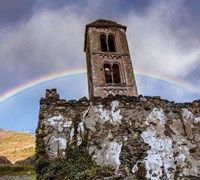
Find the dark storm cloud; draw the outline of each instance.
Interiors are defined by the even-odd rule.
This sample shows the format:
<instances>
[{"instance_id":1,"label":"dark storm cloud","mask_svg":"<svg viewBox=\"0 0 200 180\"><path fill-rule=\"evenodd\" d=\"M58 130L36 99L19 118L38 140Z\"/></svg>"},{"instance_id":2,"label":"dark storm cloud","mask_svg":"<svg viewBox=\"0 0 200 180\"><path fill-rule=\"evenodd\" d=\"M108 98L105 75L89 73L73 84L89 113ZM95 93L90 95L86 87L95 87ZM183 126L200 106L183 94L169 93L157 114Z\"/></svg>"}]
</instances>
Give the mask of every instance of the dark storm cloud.
<instances>
[{"instance_id":1,"label":"dark storm cloud","mask_svg":"<svg viewBox=\"0 0 200 180\"><path fill-rule=\"evenodd\" d=\"M127 14L129 11L134 10L136 13L143 14L148 10L152 1L146 0L128 0L124 1L118 0L112 1L102 0L98 1L90 0L83 0L85 1L79 0L75 0L77 1L71 0L37 0L36 8L34 9L44 9L42 8L57 9L62 8L66 6L76 7L74 10L81 15L82 14L91 18L92 19L104 18L117 19Z\"/></svg>"},{"instance_id":2,"label":"dark storm cloud","mask_svg":"<svg viewBox=\"0 0 200 180\"><path fill-rule=\"evenodd\" d=\"M152 2L153 1L147 0L130 0L126 1L126 4L124 1L120 1L120 0L118 1L118 5L117 10L123 13L128 13L129 11L133 11L133 9L136 13L141 14L145 14L148 9L150 6Z\"/></svg>"},{"instance_id":3,"label":"dark storm cloud","mask_svg":"<svg viewBox=\"0 0 200 180\"><path fill-rule=\"evenodd\" d=\"M57 9L63 8L65 6L73 6L73 5L84 8L85 5L87 5L87 1L89 0L81 1L83 0L75 0L77 1L71 0L66 0L68 1L64 0L37 0L37 2L35 8L35 9L42 8Z\"/></svg>"},{"instance_id":4,"label":"dark storm cloud","mask_svg":"<svg viewBox=\"0 0 200 180\"><path fill-rule=\"evenodd\" d=\"M110 8L115 7L119 12L120 14L120 11L126 11L133 10L133 9L139 12L140 13L146 10L146 8L150 5L152 1L148 0L129 0L123 1L119 0L111 1L101 0L96 3L97 4L101 4L106 10ZM92 4L92 0L84 0L86 1L78 0L74 1L74 0L37 0L37 5L41 7L57 9L58 8L60 8L64 6L73 5L78 6L84 9L86 7L88 7L88 5ZM92 5L91 8L93 8Z\"/></svg>"},{"instance_id":5,"label":"dark storm cloud","mask_svg":"<svg viewBox=\"0 0 200 180\"><path fill-rule=\"evenodd\" d=\"M36 1L34 0L1 0L0 3L0 27L1 29L3 25L4 26L9 23L15 23L19 21L23 21L29 18L32 13L32 8Z\"/></svg>"}]
</instances>

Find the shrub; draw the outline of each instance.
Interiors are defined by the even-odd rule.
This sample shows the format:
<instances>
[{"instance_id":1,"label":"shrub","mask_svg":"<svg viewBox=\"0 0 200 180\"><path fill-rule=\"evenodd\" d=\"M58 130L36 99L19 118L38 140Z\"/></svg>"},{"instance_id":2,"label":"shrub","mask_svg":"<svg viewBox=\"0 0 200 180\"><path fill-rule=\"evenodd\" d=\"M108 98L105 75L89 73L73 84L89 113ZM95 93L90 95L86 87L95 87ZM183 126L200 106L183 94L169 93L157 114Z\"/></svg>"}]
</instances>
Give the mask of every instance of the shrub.
<instances>
[{"instance_id":1,"label":"shrub","mask_svg":"<svg viewBox=\"0 0 200 180\"><path fill-rule=\"evenodd\" d=\"M43 157L42 157L37 160L36 159L35 167L37 175L37 179L42 180L52 180L56 179L57 180L72 179L76 180L81 179L95 179L107 176L111 176L114 172L111 168L107 167L98 166L92 159L91 155L88 154L88 152L84 146L80 146L74 149L68 148L66 150L66 157L62 159L48 160L47 158Z\"/></svg>"}]
</instances>

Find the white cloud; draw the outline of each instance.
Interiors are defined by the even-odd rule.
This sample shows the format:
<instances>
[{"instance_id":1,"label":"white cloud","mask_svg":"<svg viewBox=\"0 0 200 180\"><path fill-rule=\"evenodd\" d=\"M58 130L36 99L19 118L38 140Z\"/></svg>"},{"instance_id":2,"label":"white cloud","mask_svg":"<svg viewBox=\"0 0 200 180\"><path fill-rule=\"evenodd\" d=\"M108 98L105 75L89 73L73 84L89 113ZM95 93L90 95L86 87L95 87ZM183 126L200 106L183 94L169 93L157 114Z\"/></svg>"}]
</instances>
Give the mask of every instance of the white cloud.
<instances>
[{"instance_id":1,"label":"white cloud","mask_svg":"<svg viewBox=\"0 0 200 180\"><path fill-rule=\"evenodd\" d=\"M86 22L86 17L80 17L78 13L73 12L73 8L63 8L58 10L45 10L41 11L33 16L29 21L15 26L16 27L1 30L0 36L3 37L0 45L0 51L1 61L4 62L1 67L4 73L15 74L16 79L22 79L36 77L41 75L47 73L57 72L69 69L78 68L85 66L85 56L83 51L84 37L84 30Z\"/></svg>"},{"instance_id":2,"label":"white cloud","mask_svg":"<svg viewBox=\"0 0 200 180\"><path fill-rule=\"evenodd\" d=\"M128 25L128 32L127 32L132 55L133 62L136 69L142 69L147 72L151 72L157 74L170 77L179 78L183 78L187 76L193 69L198 61L200 56L200 49L196 46L192 46L193 42L193 39L187 36L193 33L184 27L180 27L174 30L174 24L182 18L184 19L188 16L184 10L183 1L160 1L159 4L157 0L151 7L147 13L143 15L139 15L134 12L130 12L126 19L121 20ZM177 35L181 33L182 37L184 34L186 38L178 38Z\"/></svg>"}]
</instances>

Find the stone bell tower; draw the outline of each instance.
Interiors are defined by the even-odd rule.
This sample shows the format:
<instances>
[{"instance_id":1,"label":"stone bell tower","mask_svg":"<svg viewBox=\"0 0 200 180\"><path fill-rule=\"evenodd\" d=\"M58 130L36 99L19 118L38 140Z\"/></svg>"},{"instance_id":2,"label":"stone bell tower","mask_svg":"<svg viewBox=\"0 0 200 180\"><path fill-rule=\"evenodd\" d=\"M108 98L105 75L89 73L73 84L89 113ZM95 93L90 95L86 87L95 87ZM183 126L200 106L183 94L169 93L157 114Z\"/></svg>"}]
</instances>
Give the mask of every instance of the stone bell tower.
<instances>
[{"instance_id":1,"label":"stone bell tower","mask_svg":"<svg viewBox=\"0 0 200 180\"><path fill-rule=\"evenodd\" d=\"M86 25L84 50L86 53L87 65L89 97L91 100L94 97L107 97L109 94L116 95L138 96L135 78L128 46L126 35L126 27L115 22L102 19L100 19L87 25Z\"/></svg>"}]
</instances>

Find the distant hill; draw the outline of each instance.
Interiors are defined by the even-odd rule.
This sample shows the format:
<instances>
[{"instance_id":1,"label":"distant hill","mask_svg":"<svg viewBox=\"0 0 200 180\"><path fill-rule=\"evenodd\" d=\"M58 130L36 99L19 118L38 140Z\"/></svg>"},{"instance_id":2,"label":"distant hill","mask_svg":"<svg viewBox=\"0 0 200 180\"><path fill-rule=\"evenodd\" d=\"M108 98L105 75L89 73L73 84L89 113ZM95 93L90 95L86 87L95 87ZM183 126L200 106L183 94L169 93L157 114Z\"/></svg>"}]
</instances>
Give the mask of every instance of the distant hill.
<instances>
[{"instance_id":1,"label":"distant hill","mask_svg":"<svg viewBox=\"0 0 200 180\"><path fill-rule=\"evenodd\" d=\"M13 163L14 163L19 160L23 160L30 156L34 155L35 149L35 139L34 135L26 133L22 133L10 131L5 131L1 129L0 132L0 156L4 156Z\"/></svg>"}]
</instances>

